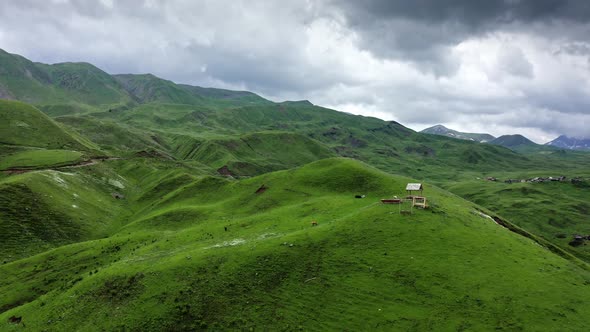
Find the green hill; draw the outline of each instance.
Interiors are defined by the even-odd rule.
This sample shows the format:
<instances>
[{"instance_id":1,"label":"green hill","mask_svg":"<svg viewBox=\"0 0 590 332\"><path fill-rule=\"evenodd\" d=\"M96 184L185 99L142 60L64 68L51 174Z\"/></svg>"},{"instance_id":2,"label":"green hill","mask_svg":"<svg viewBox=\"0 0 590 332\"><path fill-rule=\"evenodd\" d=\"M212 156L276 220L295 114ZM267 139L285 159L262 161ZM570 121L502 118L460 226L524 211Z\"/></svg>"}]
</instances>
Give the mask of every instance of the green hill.
<instances>
[{"instance_id":1,"label":"green hill","mask_svg":"<svg viewBox=\"0 0 590 332\"><path fill-rule=\"evenodd\" d=\"M517 134L515 135L504 135L497 138L489 142L491 144L498 145L513 149L523 147L529 146L533 146L538 145L521 135Z\"/></svg>"},{"instance_id":2,"label":"green hill","mask_svg":"<svg viewBox=\"0 0 590 332\"><path fill-rule=\"evenodd\" d=\"M203 98L204 105L148 103L132 107L100 112L82 111L83 115L72 114L55 118L69 129L95 143L104 151L121 156L150 154L180 160L212 175L216 170L237 176L248 176L291 167L334 155L356 158L389 172L407 175L426 181L431 181L447 188L457 188L455 184L467 183L476 177L487 177L490 173L513 172L524 169L532 171L546 171L572 174L588 163L588 155L583 153L544 151L518 153L503 147L417 133L397 123L343 113L315 106L308 102L290 102L271 104L232 106L220 99L218 104L210 95ZM241 138L265 132L276 138L285 133L308 140L297 139L298 143L290 150L283 149L279 139L273 140L253 150ZM49 158L52 163L61 165L74 155L59 152ZM584 217L575 213L575 223L580 224ZM26 155L14 157L17 161L25 160ZM238 97L231 102L242 103ZM563 227L561 233L569 231L567 227ZM285 151L296 151L292 156ZM546 232L535 232L547 237ZM468 195L463 190L457 194ZM317 146L323 147L320 154ZM56 115L63 114L55 110ZM494 202L490 196L490 205Z\"/></svg>"},{"instance_id":3,"label":"green hill","mask_svg":"<svg viewBox=\"0 0 590 332\"><path fill-rule=\"evenodd\" d=\"M138 102L143 103L155 102L169 104L208 105L213 105L220 104L224 105L241 104L265 104L272 103L252 93L245 91L235 91L211 88L206 88L182 84L175 84L174 82L162 79L150 74L137 75L133 74L122 74L112 76L119 81L129 93L135 97Z\"/></svg>"},{"instance_id":4,"label":"green hill","mask_svg":"<svg viewBox=\"0 0 590 332\"><path fill-rule=\"evenodd\" d=\"M529 165L536 165L528 157L500 147L430 135L417 133L397 123L384 121L379 119L348 114L316 106L306 102L236 107L222 107L214 108L202 106L163 104L145 104L128 111L97 114L92 115L101 118L111 118L120 123L147 130L181 134L201 140L264 131L291 132L306 136L320 142L342 156L356 158L370 163L383 169L394 169L398 172L414 176L438 174L433 171L423 172L427 168L446 169L450 166L465 169L496 169L500 167L514 168Z\"/></svg>"},{"instance_id":5,"label":"green hill","mask_svg":"<svg viewBox=\"0 0 590 332\"><path fill-rule=\"evenodd\" d=\"M32 62L20 56L8 53L0 48L0 83L2 95L27 102L35 102L48 99L53 99L54 92L51 87L51 79L49 75L38 67Z\"/></svg>"},{"instance_id":6,"label":"green hill","mask_svg":"<svg viewBox=\"0 0 590 332\"><path fill-rule=\"evenodd\" d=\"M107 151L115 155L124 156L142 151L156 150L165 153L169 147L161 136L157 132L139 130L108 119L100 119L90 116L84 116L69 115L54 118L56 122L66 126L75 132L100 146L103 151Z\"/></svg>"},{"instance_id":7,"label":"green hill","mask_svg":"<svg viewBox=\"0 0 590 332\"><path fill-rule=\"evenodd\" d=\"M503 146L517 152L530 155L537 154L546 154L558 151L558 148L552 147L552 146L536 144L525 137L521 135L505 135L497 138L489 142L490 144Z\"/></svg>"},{"instance_id":8,"label":"green hill","mask_svg":"<svg viewBox=\"0 0 590 332\"><path fill-rule=\"evenodd\" d=\"M20 56L0 50L0 84L3 95L33 104L41 104L74 105L78 103L96 106L101 105L120 105L129 103L131 98L115 79L103 71L88 63L65 63L50 65L32 62Z\"/></svg>"},{"instance_id":9,"label":"green hill","mask_svg":"<svg viewBox=\"0 0 590 332\"><path fill-rule=\"evenodd\" d=\"M135 330L246 329L291 330L385 329L418 330L562 329L580 330L585 327L590 307L587 301L590 273L575 263L556 255L534 242L474 213L475 205L428 185L426 192L432 208L414 211L413 215L400 215L396 206L378 204L378 198L401 193L410 179L389 175L353 160L328 159L293 170L271 173L237 182L208 177L184 180L184 184L139 210L122 230L109 238L65 246L43 254L0 266L1 277L0 320L5 328L10 328L9 317L20 317L29 329L71 330L76 329ZM124 178L132 170L137 185L157 175L138 165L122 166ZM366 199L354 199L356 193L366 193ZM319 226L311 227L310 220L317 220ZM267 191L256 193L262 183Z\"/></svg>"},{"instance_id":10,"label":"green hill","mask_svg":"<svg viewBox=\"0 0 590 332\"><path fill-rule=\"evenodd\" d=\"M472 180L444 187L467 199L511 218L514 223L557 244L562 248L571 252L590 262L590 247L583 245L574 247L568 244L573 240L573 234L590 234L590 226L587 222L587 217L590 212L590 205L587 200L590 194L590 186L585 181L579 184L568 181L561 182L553 181L545 183L528 182L524 183L509 183L478 180ZM542 177L548 173L528 173L526 177L521 174L503 174L512 179ZM590 177L590 173L586 171L573 174L572 177L580 176L585 178Z\"/></svg>"},{"instance_id":11,"label":"green hill","mask_svg":"<svg viewBox=\"0 0 590 332\"><path fill-rule=\"evenodd\" d=\"M139 102L144 103L155 102L181 104L196 104L198 105L203 103L203 97L192 94L174 83L170 81L159 78L151 74L139 75L126 74L124 75L116 75L114 76L130 94L136 97Z\"/></svg>"},{"instance_id":12,"label":"green hill","mask_svg":"<svg viewBox=\"0 0 590 332\"><path fill-rule=\"evenodd\" d=\"M0 143L5 144L53 149L87 150L90 149L57 124L50 118L37 109L29 105L15 101L0 100Z\"/></svg>"},{"instance_id":13,"label":"green hill","mask_svg":"<svg viewBox=\"0 0 590 332\"><path fill-rule=\"evenodd\" d=\"M195 86L180 84L178 86L185 90L190 92L193 94L201 96L206 98L227 101L229 101L235 104L270 104L273 103L251 92L247 91L236 91L223 89L211 88L206 88Z\"/></svg>"},{"instance_id":14,"label":"green hill","mask_svg":"<svg viewBox=\"0 0 590 332\"><path fill-rule=\"evenodd\" d=\"M119 82L110 75L94 66L87 63L59 63L53 65L35 64L39 67L42 68L50 75L53 85L67 94L68 101L71 100L78 101L92 105L113 105L130 103L132 99L121 86Z\"/></svg>"},{"instance_id":15,"label":"green hill","mask_svg":"<svg viewBox=\"0 0 590 332\"><path fill-rule=\"evenodd\" d=\"M99 166L93 166L90 171L72 172L72 169L60 171L54 170L37 171L13 176L0 181L0 261L4 262L30 256L62 245L105 236L118 229L121 225L118 218L125 214L125 201L114 198L112 194L124 192L126 181L114 173Z\"/></svg>"},{"instance_id":16,"label":"green hill","mask_svg":"<svg viewBox=\"0 0 590 332\"><path fill-rule=\"evenodd\" d=\"M183 136L178 136L174 141L176 145L174 152L184 160L195 160L217 169L223 167L225 173L240 176L250 176L277 170L290 168L321 159L336 156L327 146L301 135L285 132L257 132L235 137L230 136L222 139L211 139L203 141L188 140Z\"/></svg>"}]
</instances>

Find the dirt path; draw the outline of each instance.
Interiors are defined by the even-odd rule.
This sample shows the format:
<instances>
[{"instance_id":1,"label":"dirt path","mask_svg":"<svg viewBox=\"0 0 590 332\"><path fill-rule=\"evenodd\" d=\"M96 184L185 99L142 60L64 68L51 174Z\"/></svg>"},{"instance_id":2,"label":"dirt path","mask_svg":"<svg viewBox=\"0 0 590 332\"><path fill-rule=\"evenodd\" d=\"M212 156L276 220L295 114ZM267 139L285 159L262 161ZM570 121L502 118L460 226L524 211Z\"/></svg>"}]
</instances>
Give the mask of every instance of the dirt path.
<instances>
[{"instance_id":1,"label":"dirt path","mask_svg":"<svg viewBox=\"0 0 590 332\"><path fill-rule=\"evenodd\" d=\"M86 160L81 161L76 163L64 165L38 168L12 168L7 170L3 170L2 172L9 175L27 173L27 172L47 170L60 170L74 168L86 167L94 165L107 160L119 160L123 158L117 157L107 157L105 158L93 158Z\"/></svg>"}]
</instances>

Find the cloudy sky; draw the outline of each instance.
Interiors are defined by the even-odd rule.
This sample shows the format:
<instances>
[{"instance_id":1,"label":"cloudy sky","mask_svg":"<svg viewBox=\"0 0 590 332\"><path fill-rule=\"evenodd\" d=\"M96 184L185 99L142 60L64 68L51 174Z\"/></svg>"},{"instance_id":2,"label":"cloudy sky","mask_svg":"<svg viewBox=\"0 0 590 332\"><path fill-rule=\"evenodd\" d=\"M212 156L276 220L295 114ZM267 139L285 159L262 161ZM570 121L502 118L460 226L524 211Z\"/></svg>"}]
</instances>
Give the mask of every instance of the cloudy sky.
<instances>
[{"instance_id":1,"label":"cloudy sky","mask_svg":"<svg viewBox=\"0 0 590 332\"><path fill-rule=\"evenodd\" d=\"M292 0L245 1L148 0L142 1L20 0L0 2L0 48L36 61L51 63L69 61L91 62L109 73L150 73L179 83L250 90L273 100L307 99L316 104L347 112L394 120L417 130L439 123L458 130L490 133L496 135L521 133L541 144L562 133L590 138L590 1L584 0L412 0Z\"/></svg>"}]
</instances>

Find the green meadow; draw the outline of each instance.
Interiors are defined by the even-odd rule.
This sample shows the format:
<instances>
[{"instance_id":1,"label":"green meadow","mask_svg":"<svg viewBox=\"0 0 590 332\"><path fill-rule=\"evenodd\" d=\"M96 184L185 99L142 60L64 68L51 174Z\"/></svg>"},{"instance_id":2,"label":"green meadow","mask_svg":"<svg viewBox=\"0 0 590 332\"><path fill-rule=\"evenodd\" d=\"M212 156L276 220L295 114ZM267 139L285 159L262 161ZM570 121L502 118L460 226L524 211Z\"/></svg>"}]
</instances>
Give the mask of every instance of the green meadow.
<instances>
[{"instance_id":1,"label":"green meadow","mask_svg":"<svg viewBox=\"0 0 590 332\"><path fill-rule=\"evenodd\" d=\"M57 330L146 330L255 329L285 330L379 329L418 330L558 329L582 330L590 307L584 298L589 295L590 272L585 264L572 257L556 255L534 239L517 234L476 213L476 205L435 187L427 189L432 208L407 215L400 214L397 206L379 204L379 198L402 193L408 178L390 175L351 159L327 159L295 169L270 173L238 181L186 174L157 180L141 161L124 163L133 173L122 172L129 183L159 189L158 197L137 192L129 196L125 210L134 211L131 215L120 215L127 223L107 237L64 246L1 266L4 321L13 315L25 317L27 328ZM353 198L358 193L366 194L364 199ZM268 189L256 194L262 184ZM82 176L76 170L71 177Z\"/></svg>"}]
</instances>

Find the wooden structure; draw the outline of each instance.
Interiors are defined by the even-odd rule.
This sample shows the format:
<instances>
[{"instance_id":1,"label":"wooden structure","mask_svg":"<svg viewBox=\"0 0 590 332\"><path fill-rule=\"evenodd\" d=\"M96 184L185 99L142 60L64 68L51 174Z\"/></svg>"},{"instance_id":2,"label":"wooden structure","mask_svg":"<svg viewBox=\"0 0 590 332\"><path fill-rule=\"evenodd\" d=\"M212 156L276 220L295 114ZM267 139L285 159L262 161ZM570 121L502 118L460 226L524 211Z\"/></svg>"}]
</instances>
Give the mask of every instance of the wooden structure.
<instances>
[{"instance_id":1,"label":"wooden structure","mask_svg":"<svg viewBox=\"0 0 590 332\"><path fill-rule=\"evenodd\" d=\"M424 210L427 206L427 202L426 197L418 196L413 196L412 199L412 206L419 207L423 208Z\"/></svg>"},{"instance_id":2,"label":"wooden structure","mask_svg":"<svg viewBox=\"0 0 590 332\"><path fill-rule=\"evenodd\" d=\"M427 201L426 197L422 196L423 189L423 185L420 183L407 183L406 189L408 196L404 198L399 198L395 196L389 199L381 199L382 204L398 204L400 214L413 214L413 208L415 207L425 209L427 208ZM415 195L414 192L419 192L421 195Z\"/></svg>"},{"instance_id":3,"label":"wooden structure","mask_svg":"<svg viewBox=\"0 0 590 332\"><path fill-rule=\"evenodd\" d=\"M406 214L412 214L413 212L413 204L409 204L409 209L402 207L405 205L404 202L410 202L410 200L408 199L404 199L399 206L399 213L403 215Z\"/></svg>"},{"instance_id":4,"label":"wooden structure","mask_svg":"<svg viewBox=\"0 0 590 332\"><path fill-rule=\"evenodd\" d=\"M409 197L405 199L401 199L399 205L399 213L402 214L413 214L413 208L415 207L425 209L427 208L427 201L426 197L418 196L409 196ZM403 207L407 205L406 204L406 202L408 207Z\"/></svg>"},{"instance_id":5,"label":"wooden structure","mask_svg":"<svg viewBox=\"0 0 590 332\"><path fill-rule=\"evenodd\" d=\"M398 198L393 198L395 199L381 199L381 202L384 204L401 204L402 202L402 200Z\"/></svg>"},{"instance_id":6,"label":"wooden structure","mask_svg":"<svg viewBox=\"0 0 590 332\"><path fill-rule=\"evenodd\" d=\"M423 185L420 183L408 183L406 187L406 192L407 190L408 195L413 196L414 192L420 191L419 192L421 197L423 190Z\"/></svg>"}]
</instances>

